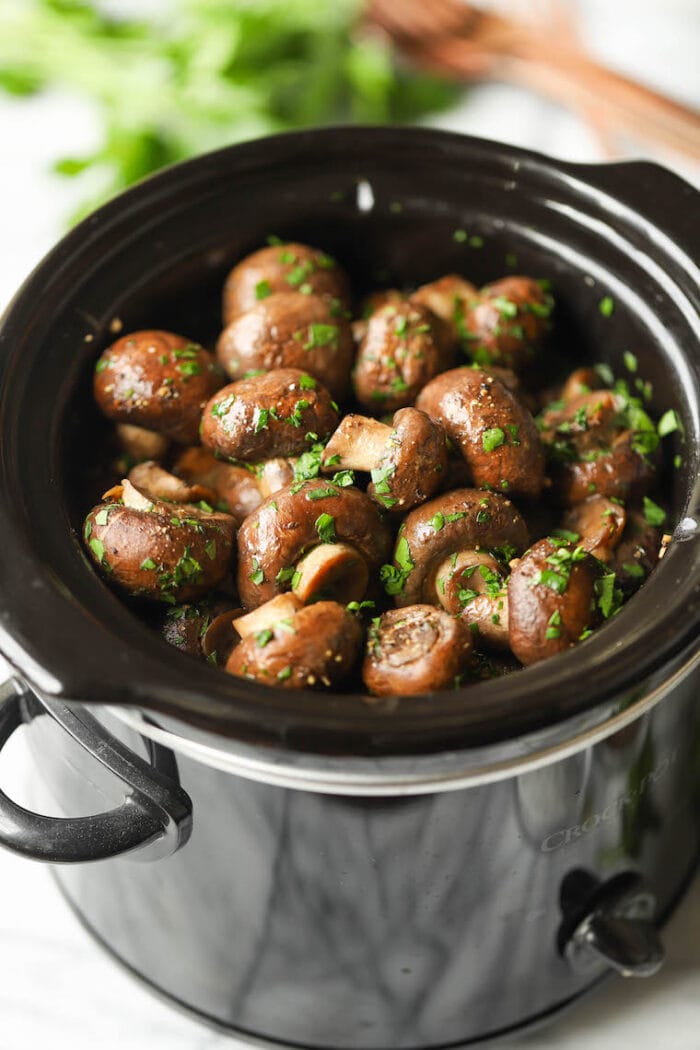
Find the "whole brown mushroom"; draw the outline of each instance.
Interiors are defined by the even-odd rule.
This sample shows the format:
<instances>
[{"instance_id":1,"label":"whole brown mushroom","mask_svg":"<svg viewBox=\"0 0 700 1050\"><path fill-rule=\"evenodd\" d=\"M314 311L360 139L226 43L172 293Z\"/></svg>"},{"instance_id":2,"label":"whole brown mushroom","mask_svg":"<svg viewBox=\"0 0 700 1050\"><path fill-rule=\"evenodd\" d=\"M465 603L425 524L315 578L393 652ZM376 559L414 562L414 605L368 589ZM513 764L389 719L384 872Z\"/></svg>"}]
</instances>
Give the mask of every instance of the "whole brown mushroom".
<instances>
[{"instance_id":1,"label":"whole brown mushroom","mask_svg":"<svg viewBox=\"0 0 700 1050\"><path fill-rule=\"evenodd\" d=\"M395 413L390 426L375 419L353 414L346 415L326 446L321 468L326 474L341 469L359 470L371 473L372 481L367 491L371 498L392 513L402 513L429 498L443 483L448 460L446 436L442 425L422 412L412 408L404 408Z\"/></svg>"},{"instance_id":2,"label":"whole brown mushroom","mask_svg":"<svg viewBox=\"0 0 700 1050\"><path fill-rule=\"evenodd\" d=\"M414 605L388 611L374 621L369 631L362 674L365 685L375 696L417 695L455 686L470 660L472 645L470 634L461 621L430 605Z\"/></svg>"},{"instance_id":3,"label":"whole brown mushroom","mask_svg":"<svg viewBox=\"0 0 700 1050\"><path fill-rule=\"evenodd\" d=\"M201 434L202 443L215 454L229 459L255 463L267 459L301 454L313 443L324 438L334 430L338 421L338 408L326 388L311 376L297 369L287 368L240 380L225 387L206 405L202 419Z\"/></svg>"},{"instance_id":4,"label":"whole brown mushroom","mask_svg":"<svg viewBox=\"0 0 700 1050\"><path fill-rule=\"evenodd\" d=\"M365 335L359 347L353 379L357 399L364 406L380 414L412 405L423 386L436 375L452 364L454 357L454 347L446 336L444 323L426 307L407 301L386 304L370 317Z\"/></svg>"},{"instance_id":5,"label":"whole brown mushroom","mask_svg":"<svg viewBox=\"0 0 700 1050\"><path fill-rule=\"evenodd\" d=\"M215 494L217 506L231 514L239 523L261 504L263 499L257 474L255 470L223 462L206 449L199 446L194 446L184 450L174 463L173 471L191 484L200 484L212 490Z\"/></svg>"},{"instance_id":6,"label":"whole brown mushroom","mask_svg":"<svg viewBox=\"0 0 700 1050\"><path fill-rule=\"evenodd\" d=\"M196 443L203 407L223 381L219 365L208 351L185 337L164 331L144 330L125 335L103 352L96 365L94 380L94 395L100 409L110 419L155 431L181 444Z\"/></svg>"},{"instance_id":7,"label":"whole brown mushroom","mask_svg":"<svg viewBox=\"0 0 700 1050\"><path fill-rule=\"evenodd\" d=\"M514 566L508 581L509 629L510 647L515 656L527 666L548 658L573 646L596 621L595 588L598 572L595 561L589 553L564 541L545 538L533 545Z\"/></svg>"},{"instance_id":8,"label":"whole brown mushroom","mask_svg":"<svg viewBox=\"0 0 700 1050\"><path fill-rule=\"evenodd\" d=\"M440 496L410 512L400 529L393 557L393 565L384 567L382 574L385 588L399 606L427 603L441 605L450 611L461 611L465 603L454 604L453 589L449 582L455 580L461 588L459 565L465 566L480 563L480 555L495 553L499 564L506 563L526 546L528 539L526 524L519 512L509 500L499 494L470 489L459 489Z\"/></svg>"},{"instance_id":9,"label":"whole brown mushroom","mask_svg":"<svg viewBox=\"0 0 700 1050\"><path fill-rule=\"evenodd\" d=\"M541 437L548 449L552 467L552 477L555 494L564 505L572 506L595 494L617 499L640 498L649 487L655 475L654 463L640 443L648 431L638 432L628 414L627 398L608 390L600 390L578 395L567 403L547 410L541 415ZM652 423L652 439L658 440Z\"/></svg>"},{"instance_id":10,"label":"whole brown mushroom","mask_svg":"<svg viewBox=\"0 0 700 1050\"><path fill-rule=\"evenodd\" d=\"M240 619L233 624L242 634L242 639L229 656L226 667L229 673L254 681L287 689L329 688L343 681L356 663L361 649L362 633L358 620L340 604L330 601L321 601L309 606L294 608L288 604L280 611L279 598L290 599L286 594L275 599L255 611L255 626L253 630Z\"/></svg>"},{"instance_id":11,"label":"whole brown mushroom","mask_svg":"<svg viewBox=\"0 0 700 1050\"><path fill-rule=\"evenodd\" d=\"M536 354L549 327L554 300L538 281L525 276L510 276L484 286L465 314L464 325L468 351L476 362L486 365L504 365L516 371L522 371Z\"/></svg>"},{"instance_id":12,"label":"whole brown mushroom","mask_svg":"<svg viewBox=\"0 0 700 1050\"><path fill-rule=\"evenodd\" d=\"M295 291L303 294L314 294L337 300L343 307L348 307L350 300L349 284L345 274L332 257L323 251L300 243L290 242L266 247L252 253L239 262L229 273L225 282L223 294L223 320L225 325L274 293Z\"/></svg>"},{"instance_id":13,"label":"whole brown mushroom","mask_svg":"<svg viewBox=\"0 0 700 1050\"><path fill-rule=\"evenodd\" d=\"M239 560L238 573L239 593L246 609L254 609L281 592L291 589L302 592L304 599L328 597L344 602L363 598L369 576L377 570L389 554L391 538L377 507L366 494L352 487L342 487L322 479L294 483L275 493L244 521L238 535Z\"/></svg>"},{"instance_id":14,"label":"whole brown mushroom","mask_svg":"<svg viewBox=\"0 0 700 1050\"><path fill-rule=\"evenodd\" d=\"M566 513L563 523L565 529L572 534L571 539L599 560L608 563L613 556L613 552L621 540L627 519L626 511L622 504L599 495L593 495L577 504Z\"/></svg>"},{"instance_id":15,"label":"whole brown mushroom","mask_svg":"<svg viewBox=\"0 0 700 1050\"><path fill-rule=\"evenodd\" d=\"M301 295L295 292L283 292L266 297L230 322L220 335L216 349L218 359L230 379L240 379L259 371L266 372L281 368L297 368L320 380L335 399L342 400L347 395L355 349L350 327L340 307L317 295Z\"/></svg>"},{"instance_id":16,"label":"whole brown mushroom","mask_svg":"<svg viewBox=\"0 0 700 1050\"><path fill-rule=\"evenodd\" d=\"M442 422L449 438L461 452L470 469L474 484L485 487L527 497L536 497L541 492L544 482L544 452L534 419L518 399L495 377L479 369L461 367L444 373L432 380L417 397L416 406Z\"/></svg>"},{"instance_id":17,"label":"whole brown mushroom","mask_svg":"<svg viewBox=\"0 0 700 1050\"><path fill-rule=\"evenodd\" d=\"M235 527L234 519L227 514L207 512L192 504L163 502L136 488L127 478L121 484L109 492L110 502L94 507L87 516L84 528L85 543L93 560L109 581L132 595L173 604L198 598L222 582L231 570Z\"/></svg>"},{"instance_id":18,"label":"whole brown mushroom","mask_svg":"<svg viewBox=\"0 0 700 1050\"><path fill-rule=\"evenodd\" d=\"M457 346L469 336L465 324L465 318L470 310L479 302L479 292L475 285L456 274L450 274L420 287L410 295L411 301L428 308L444 322L452 342Z\"/></svg>"}]
</instances>

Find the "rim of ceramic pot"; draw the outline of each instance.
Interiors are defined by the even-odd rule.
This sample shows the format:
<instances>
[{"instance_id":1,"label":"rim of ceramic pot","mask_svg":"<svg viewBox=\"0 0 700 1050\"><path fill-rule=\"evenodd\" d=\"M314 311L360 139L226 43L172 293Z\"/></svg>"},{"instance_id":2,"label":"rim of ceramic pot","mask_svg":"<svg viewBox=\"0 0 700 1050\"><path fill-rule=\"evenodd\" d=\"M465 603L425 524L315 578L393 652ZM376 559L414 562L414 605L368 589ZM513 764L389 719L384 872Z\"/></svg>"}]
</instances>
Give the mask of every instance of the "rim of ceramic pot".
<instances>
[{"instance_id":1,"label":"rim of ceramic pot","mask_svg":"<svg viewBox=\"0 0 700 1050\"><path fill-rule=\"evenodd\" d=\"M697 191L664 169L642 162L607 165L572 165L512 147L428 129L343 127L274 136L208 154L162 172L108 203L69 233L28 278L3 317L0 334L0 650L40 696L92 704L120 704L172 718L171 728L185 736L193 726L236 744L317 755L368 756L436 754L506 741L555 729L565 738L574 720L605 717L655 688L673 659L698 644L700 617L700 509L698 392L700 388L698 293L690 216L697 205ZM623 247L655 292L655 322L667 362L684 397L684 462L672 544L651 577L615 618L577 648L512 676L445 693L380 703L342 693L290 692L242 681L200 664L157 641L94 574L70 525L64 492L61 436L73 381L47 356L45 378L32 390L27 388L36 349L54 338L61 358L60 306L88 273L97 281L115 245L122 245L136 226L220 190L222 185L275 171L290 187L312 163L367 172L380 171L388 153L395 166L463 165L489 179L505 180L594 232L599 241Z\"/></svg>"}]
</instances>

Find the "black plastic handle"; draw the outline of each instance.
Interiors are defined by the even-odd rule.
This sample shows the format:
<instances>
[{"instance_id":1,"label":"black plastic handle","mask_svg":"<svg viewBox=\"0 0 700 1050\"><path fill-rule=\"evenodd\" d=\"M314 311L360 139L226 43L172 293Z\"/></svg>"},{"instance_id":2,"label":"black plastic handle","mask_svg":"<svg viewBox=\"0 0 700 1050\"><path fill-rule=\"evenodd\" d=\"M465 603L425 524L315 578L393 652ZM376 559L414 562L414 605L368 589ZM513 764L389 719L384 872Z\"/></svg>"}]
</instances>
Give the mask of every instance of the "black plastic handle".
<instances>
[{"instance_id":1,"label":"black plastic handle","mask_svg":"<svg viewBox=\"0 0 700 1050\"><path fill-rule=\"evenodd\" d=\"M154 860L172 854L189 839L192 822L192 805L188 795L172 780L144 761L114 738L89 714L52 701L51 714L75 740L125 783L130 791L124 802L115 809L90 816L73 818L48 817L23 809L0 790L0 845L28 858L55 863L74 863L100 860L142 850L134 859ZM12 682L0 686L0 751L12 735L24 722L22 694Z\"/></svg>"}]
</instances>

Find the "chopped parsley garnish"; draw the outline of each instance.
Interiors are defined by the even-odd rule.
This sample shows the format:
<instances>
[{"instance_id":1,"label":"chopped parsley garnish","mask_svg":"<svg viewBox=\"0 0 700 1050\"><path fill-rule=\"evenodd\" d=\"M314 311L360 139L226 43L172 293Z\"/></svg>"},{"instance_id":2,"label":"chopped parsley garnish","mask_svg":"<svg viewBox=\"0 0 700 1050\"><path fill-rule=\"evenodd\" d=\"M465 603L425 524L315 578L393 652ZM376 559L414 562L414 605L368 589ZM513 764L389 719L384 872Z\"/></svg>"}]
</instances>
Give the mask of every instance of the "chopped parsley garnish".
<instances>
[{"instance_id":1,"label":"chopped parsley garnish","mask_svg":"<svg viewBox=\"0 0 700 1050\"><path fill-rule=\"evenodd\" d=\"M679 421L676 412L672 409L670 409L663 414L658 423L657 432L660 437L664 437L672 433L680 428Z\"/></svg>"},{"instance_id":2,"label":"chopped parsley garnish","mask_svg":"<svg viewBox=\"0 0 700 1050\"><path fill-rule=\"evenodd\" d=\"M336 325L317 323L309 325L308 334L308 339L303 348L307 350L318 347L332 346L337 349L339 337L339 327Z\"/></svg>"},{"instance_id":3,"label":"chopped parsley garnish","mask_svg":"<svg viewBox=\"0 0 700 1050\"><path fill-rule=\"evenodd\" d=\"M666 511L649 498L645 496L643 500L643 508L644 516L648 524L655 526L660 526L666 521Z\"/></svg>"},{"instance_id":4,"label":"chopped parsley garnish","mask_svg":"<svg viewBox=\"0 0 700 1050\"><path fill-rule=\"evenodd\" d=\"M430 522L433 529L437 532L441 531L444 526L445 522L444 516L441 512L437 512L433 517Z\"/></svg>"},{"instance_id":5,"label":"chopped parsley garnish","mask_svg":"<svg viewBox=\"0 0 700 1050\"><path fill-rule=\"evenodd\" d=\"M621 566L624 572L631 577L636 578L643 578L645 575L645 571L643 566L637 562L626 562Z\"/></svg>"},{"instance_id":6,"label":"chopped parsley garnish","mask_svg":"<svg viewBox=\"0 0 700 1050\"><path fill-rule=\"evenodd\" d=\"M334 543L336 539L335 520L333 516L327 513L322 513L315 521L314 527L320 539L323 543Z\"/></svg>"},{"instance_id":7,"label":"chopped parsley garnish","mask_svg":"<svg viewBox=\"0 0 700 1050\"><path fill-rule=\"evenodd\" d=\"M628 371L632 373L636 373L638 366L637 358L631 351L625 351L623 355L624 364Z\"/></svg>"},{"instance_id":8,"label":"chopped parsley garnish","mask_svg":"<svg viewBox=\"0 0 700 1050\"><path fill-rule=\"evenodd\" d=\"M221 418L227 414L232 406L236 398L236 394L230 394L219 402L215 402L211 408L211 415L215 418Z\"/></svg>"},{"instance_id":9,"label":"chopped parsley garnish","mask_svg":"<svg viewBox=\"0 0 700 1050\"><path fill-rule=\"evenodd\" d=\"M100 563L104 562L105 552L105 547L101 540L94 537L89 540L89 545L92 551Z\"/></svg>"},{"instance_id":10,"label":"chopped parsley garnish","mask_svg":"<svg viewBox=\"0 0 700 1050\"><path fill-rule=\"evenodd\" d=\"M355 482L355 476L353 470L342 470L334 474L331 480L333 484L343 488L352 486Z\"/></svg>"},{"instance_id":11,"label":"chopped parsley garnish","mask_svg":"<svg viewBox=\"0 0 700 1050\"><path fill-rule=\"evenodd\" d=\"M608 318L613 314L615 307L614 299L610 296L604 296L599 303L599 311L603 317Z\"/></svg>"},{"instance_id":12,"label":"chopped parsley garnish","mask_svg":"<svg viewBox=\"0 0 700 1050\"><path fill-rule=\"evenodd\" d=\"M332 487L327 487L325 488L320 488L309 491L305 494L307 500L314 501L325 498L336 497L340 494L337 489Z\"/></svg>"},{"instance_id":13,"label":"chopped parsley garnish","mask_svg":"<svg viewBox=\"0 0 700 1050\"><path fill-rule=\"evenodd\" d=\"M262 430L267 428L270 414L269 409L256 408L254 433L258 433Z\"/></svg>"},{"instance_id":14,"label":"chopped parsley garnish","mask_svg":"<svg viewBox=\"0 0 700 1050\"><path fill-rule=\"evenodd\" d=\"M213 538L205 544L205 552L211 561L215 560L217 550L216 546L216 542Z\"/></svg>"},{"instance_id":15,"label":"chopped parsley garnish","mask_svg":"<svg viewBox=\"0 0 700 1050\"><path fill-rule=\"evenodd\" d=\"M504 430L498 427L485 430L482 435L482 445L485 452L490 452L504 444L506 437Z\"/></svg>"},{"instance_id":16,"label":"chopped parsley garnish","mask_svg":"<svg viewBox=\"0 0 700 1050\"><path fill-rule=\"evenodd\" d=\"M380 580L387 594L394 595L401 593L404 588L406 580L415 566L412 560L407 540L402 536L397 543L394 554L394 560L396 564L384 564L380 570Z\"/></svg>"},{"instance_id":17,"label":"chopped parsley garnish","mask_svg":"<svg viewBox=\"0 0 700 1050\"><path fill-rule=\"evenodd\" d=\"M292 565L288 567L284 567L280 569L275 578L275 583L282 584L289 582L294 575L296 570Z\"/></svg>"},{"instance_id":18,"label":"chopped parsley garnish","mask_svg":"<svg viewBox=\"0 0 700 1050\"><path fill-rule=\"evenodd\" d=\"M458 243L463 243L467 241L468 235L466 230L462 229L456 229L453 233L453 240Z\"/></svg>"},{"instance_id":19,"label":"chopped parsley garnish","mask_svg":"<svg viewBox=\"0 0 700 1050\"><path fill-rule=\"evenodd\" d=\"M401 337L405 335L408 327L408 322L406 316L401 316L396 319L394 330L394 332L397 336Z\"/></svg>"},{"instance_id":20,"label":"chopped parsley garnish","mask_svg":"<svg viewBox=\"0 0 700 1050\"><path fill-rule=\"evenodd\" d=\"M260 566L258 559L254 557L252 560L252 570L249 574L249 579L256 585L261 585L264 581L264 573Z\"/></svg>"},{"instance_id":21,"label":"chopped parsley garnish","mask_svg":"<svg viewBox=\"0 0 700 1050\"><path fill-rule=\"evenodd\" d=\"M311 376L307 374L302 374L299 380L299 385L301 389L306 390L313 390L317 388L317 381Z\"/></svg>"},{"instance_id":22,"label":"chopped parsley garnish","mask_svg":"<svg viewBox=\"0 0 700 1050\"><path fill-rule=\"evenodd\" d=\"M289 665L278 672L277 677L278 680L282 681L286 680L290 678L292 674L292 669Z\"/></svg>"},{"instance_id":23,"label":"chopped parsley garnish","mask_svg":"<svg viewBox=\"0 0 700 1050\"><path fill-rule=\"evenodd\" d=\"M255 284L255 296L256 300L261 300L268 297L272 294L272 289L269 280L261 280Z\"/></svg>"},{"instance_id":24,"label":"chopped parsley garnish","mask_svg":"<svg viewBox=\"0 0 700 1050\"><path fill-rule=\"evenodd\" d=\"M156 569L156 562L150 557L145 558L140 565L140 569L145 570L152 570Z\"/></svg>"},{"instance_id":25,"label":"chopped parsley garnish","mask_svg":"<svg viewBox=\"0 0 700 1050\"><path fill-rule=\"evenodd\" d=\"M273 630L266 628L254 633L255 642L258 647L263 648L273 639Z\"/></svg>"},{"instance_id":26,"label":"chopped parsley garnish","mask_svg":"<svg viewBox=\"0 0 700 1050\"><path fill-rule=\"evenodd\" d=\"M512 319L516 317L518 313L518 306L516 303L504 296L497 296L492 299L491 302L496 308L502 317Z\"/></svg>"}]
</instances>

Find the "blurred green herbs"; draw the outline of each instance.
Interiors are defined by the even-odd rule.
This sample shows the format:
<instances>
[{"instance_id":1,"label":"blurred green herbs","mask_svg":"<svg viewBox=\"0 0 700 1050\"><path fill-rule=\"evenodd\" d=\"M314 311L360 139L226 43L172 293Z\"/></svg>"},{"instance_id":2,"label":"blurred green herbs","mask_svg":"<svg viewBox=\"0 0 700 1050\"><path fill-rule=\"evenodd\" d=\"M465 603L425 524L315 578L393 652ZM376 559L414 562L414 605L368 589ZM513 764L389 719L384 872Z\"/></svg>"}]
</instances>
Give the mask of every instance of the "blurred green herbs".
<instances>
[{"instance_id":1,"label":"blurred green herbs","mask_svg":"<svg viewBox=\"0 0 700 1050\"><path fill-rule=\"evenodd\" d=\"M0 0L0 89L26 96L46 88L66 89L98 103L103 125L101 146L91 156L62 158L55 167L61 175L76 177L90 172L89 183L98 196L85 203L84 212L157 168L223 145L294 127L343 122L403 122L446 107L455 99L456 87L405 67L397 61L387 42L360 29L361 0L165 0L150 17L122 15L125 5L114 0L108 6L91 0Z\"/></svg>"}]
</instances>

